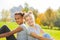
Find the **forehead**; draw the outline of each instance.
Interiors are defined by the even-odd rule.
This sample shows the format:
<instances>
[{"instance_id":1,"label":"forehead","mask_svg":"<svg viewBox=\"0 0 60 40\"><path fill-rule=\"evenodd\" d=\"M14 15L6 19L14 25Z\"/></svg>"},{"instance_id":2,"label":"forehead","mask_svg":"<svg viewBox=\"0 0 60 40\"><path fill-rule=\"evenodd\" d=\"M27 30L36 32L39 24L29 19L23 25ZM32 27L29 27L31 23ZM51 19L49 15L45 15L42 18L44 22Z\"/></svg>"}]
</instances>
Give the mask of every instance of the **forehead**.
<instances>
[{"instance_id":1,"label":"forehead","mask_svg":"<svg viewBox=\"0 0 60 40\"><path fill-rule=\"evenodd\" d=\"M21 18L23 16L19 15L15 15L15 18L20 17Z\"/></svg>"},{"instance_id":2,"label":"forehead","mask_svg":"<svg viewBox=\"0 0 60 40\"><path fill-rule=\"evenodd\" d=\"M28 16L25 18L26 20L31 19L33 19L33 17L29 15L30 16Z\"/></svg>"}]
</instances>

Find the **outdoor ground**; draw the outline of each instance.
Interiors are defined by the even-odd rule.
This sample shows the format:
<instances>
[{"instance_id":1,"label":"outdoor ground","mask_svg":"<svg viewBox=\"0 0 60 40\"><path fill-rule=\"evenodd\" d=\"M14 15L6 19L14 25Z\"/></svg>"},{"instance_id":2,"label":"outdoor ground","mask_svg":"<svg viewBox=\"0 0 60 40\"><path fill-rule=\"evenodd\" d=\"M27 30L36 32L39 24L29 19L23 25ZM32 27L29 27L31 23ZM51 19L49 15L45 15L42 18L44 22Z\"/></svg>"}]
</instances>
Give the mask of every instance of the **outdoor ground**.
<instances>
[{"instance_id":1,"label":"outdoor ground","mask_svg":"<svg viewBox=\"0 0 60 40\"><path fill-rule=\"evenodd\" d=\"M60 30L55 30L47 29L43 29L44 31L48 33L56 40L60 40ZM18 25L14 22L10 22L4 23L5 22L0 22L0 28L3 24L8 26L11 30L15 29ZM7 40L4 38L0 38L0 40Z\"/></svg>"}]
</instances>

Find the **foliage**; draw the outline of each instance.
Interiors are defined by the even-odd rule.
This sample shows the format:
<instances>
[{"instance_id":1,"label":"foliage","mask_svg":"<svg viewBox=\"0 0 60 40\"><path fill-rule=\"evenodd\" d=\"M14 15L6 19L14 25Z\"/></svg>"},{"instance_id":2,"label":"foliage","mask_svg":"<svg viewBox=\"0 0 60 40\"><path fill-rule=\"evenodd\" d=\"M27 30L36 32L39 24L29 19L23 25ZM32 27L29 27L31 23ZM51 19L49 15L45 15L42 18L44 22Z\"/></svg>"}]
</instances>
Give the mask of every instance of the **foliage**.
<instances>
[{"instance_id":1,"label":"foliage","mask_svg":"<svg viewBox=\"0 0 60 40\"><path fill-rule=\"evenodd\" d=\"M10 21L10 12L6 10L3 9L2 12L2 20L3 22Z\"/></svg>"},{"instance_id":2,"label":"foliage","mask_svg":"<svg viewBox=\"0 0 60 40\"><path fill-rule=\"evenodd\" d=\"M26 2L25 5L23 9L22 8L22 12L28 13L26 12L32 11L36 19L38 11L39 10L32 8L34 7L29 7L29 6Z\"/></svg>"}]
</instances>

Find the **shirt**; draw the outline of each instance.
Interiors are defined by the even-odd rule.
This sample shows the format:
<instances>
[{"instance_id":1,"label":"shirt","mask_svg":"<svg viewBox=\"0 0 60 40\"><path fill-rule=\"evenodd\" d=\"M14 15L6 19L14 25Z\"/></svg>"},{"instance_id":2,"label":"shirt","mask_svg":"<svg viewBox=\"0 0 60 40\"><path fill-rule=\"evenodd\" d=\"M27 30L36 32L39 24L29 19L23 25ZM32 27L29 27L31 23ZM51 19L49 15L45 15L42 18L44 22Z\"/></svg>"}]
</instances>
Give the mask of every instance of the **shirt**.
<instances>
[{"instance_id":1,"label":"shirt","mask_svg":"<svg viewBox=\"0 0 60 40\"><path fill-rule=\"evenodd\" d=\"M23 28L23 30L17 33L17 40L28 40L27 31L26 25L24 24L20 24L22 25L18 25Z\"/></svg>"},{"instance_id":2,"label":"shirt","mask_svg":"<svg viewBox=\"0 0 60 40\"><path fill-rule=\"evenodd\" d=\"M41 29L39 25L35 24L36 29L34 29L34 28L29 26L28 29L28 40L38 40L38 39L31 36L30 35L31 32L33 32L37 34L38 36L40 33L40 29Z\"/></svg>"},{"instance_id":3,"label":"shirt","mask_svg":"<svg viewBox=\"0 0 60 40\"><path fill-rule=\"evenodd\" d=\"M37 34L38 35L40 35L40 30L42 30L40 26L37 24L35 24L36 29L32 28L34 27L29 26L28 29L28 40L38 40L38 39L31 36L30 35L31 32L33 32ZM49 34L45 33L43 35L44 38L50 38L48 39L52 40L54 39L50 39L51 37Z\"/></svg>"}]
</instances>

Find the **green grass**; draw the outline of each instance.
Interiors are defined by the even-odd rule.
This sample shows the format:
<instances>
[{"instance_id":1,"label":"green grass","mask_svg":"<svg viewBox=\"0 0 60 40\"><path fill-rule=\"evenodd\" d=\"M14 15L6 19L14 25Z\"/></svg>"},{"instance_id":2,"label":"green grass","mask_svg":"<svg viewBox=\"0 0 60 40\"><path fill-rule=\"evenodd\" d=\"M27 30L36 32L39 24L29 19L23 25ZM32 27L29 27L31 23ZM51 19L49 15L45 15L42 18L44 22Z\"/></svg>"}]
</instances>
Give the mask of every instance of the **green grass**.
<instances>
[{"instance_id":1,"label":"green grass","mask_svg":"<svg viewBox=\"0 0 60 40\"><path fill-rule=\"evenodd\" d=\"M12 30L16 28L17 27L19 26L14 22L5 22L7 23L3 22L0 22L0 27L4 26L2 25L7 25L10 30ZM6 38L0 38L0 40L6 40Z\"/></svg>"},{"instance_id":2,"label":"green grass","mask_svg":"<svg viewBox=\"0 0 60 40\"><path fill-rule=\"evenodd\" d=\"M60 31L58 30L54 30L44 29L44 31L48 33L56 40L60 40Z\"/></svg>"},{"instance_id":3,"label":"green grass","mask_svg":"<svg viewBox=\"0 0 60 40\"><path fill-rule=\"evenodd\" d=\"M47 29L43 29L44 31L48 33L56 40L60 40L60 30L55 30ZM6 25L10 28L9 29L13 30L14 29L18 26L15 22L11 22L3 23L5 22L0 22L0 28L2 25ZM0 38L0 40L7 40L4 38Z\"/></svg>"}]
</instances>

